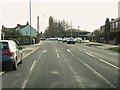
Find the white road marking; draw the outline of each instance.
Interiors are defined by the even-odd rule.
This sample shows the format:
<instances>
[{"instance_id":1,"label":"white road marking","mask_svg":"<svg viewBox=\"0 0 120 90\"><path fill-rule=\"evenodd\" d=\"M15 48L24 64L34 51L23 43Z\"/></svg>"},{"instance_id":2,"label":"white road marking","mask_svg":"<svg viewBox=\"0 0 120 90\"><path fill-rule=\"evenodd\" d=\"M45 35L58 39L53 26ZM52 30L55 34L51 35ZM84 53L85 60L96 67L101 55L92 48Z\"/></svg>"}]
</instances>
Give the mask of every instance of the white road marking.
<instances>
[{"instance_id":1,"label":"white road marking","mask_svg":"<svg viewBox=\"0 0 120 90\"><path fill-rule=\"evenodd\" d=\"M90 56L96 58L100 61L106 63L106 64L111 66L115 68L120 70L120 68L108 62L107 61L97 57L98 56L95 56L87 52L83 52Z\"/></svg>"},{"instance_id":2,"label":"white road marking","mask_svg":"<svg viewBox=\"0 0 120 90\"><path fill-rule=\"evenodd\" d=\"M102 59L98 59L101 61L115 68L120 70L120 68L106 61Z\"/></svg>"},{"instance_id":3,"label":"white road marking","mask_svg":"<svg viewBox=\"0 0 120 90\"><path fill-rule=\"evenodd\" d=\"M81 77L79 76L79 72L78 74L70 64L63 54L62 55L65 61L73 75L74 79L78 82L76 83L80 83L78 84L82 86L79 87L85 88L85 87L82 83ZM68 52L70 51L68 50L67 50Z\"/></svg>"},{"instance_id":4,"label":"white road marking","mask_svg":"<svg viewBox=\"0 0 120 90\"><path fill-rule=\"evenodd\" d=\"M71 50L67 49L68 52L71 52L69 51Z\"/></svg>"},{"instance_id":5,"label":"white road marking","mask_svg":"<svg viewBox=\"0 0 120 90\"><path fill-rule=\"evenodd\" d=\"M73 52L72 54L71 52L68 48L67 51L74 56Z\"/></svg>"},{"instance_id":6,"label":"white road marking","mask_svg":"<svg viewBox=\"0 0 120 90\"><path fill-rule=\"evenodd\" d=\"M109 85L113 88L117 88L113 85L106 79L100 74L87 64L81 60L78 58L80 57L78 57L73 54L75 58L76 58L82 63L90 69L92 70L90 71L92 71L96 74L102 79Z\"/></svg>"},{"instance_id":7,"label":"white road marking","mask_svg":"<svg viewBox=\"0 0 120 90\"><path fill-rule=\"evenodd\" d=\"M34 66L36 65L34 64L38 61L35 60L32 65L30 69L30 71L32 71Z\"/></svg>"},{"instance_id":8,"label":"white road marking","mask_svg":"<svg viewBox=\"0 0 120 90\"><path fill-rule=\"evenodd\" d=\"M97 58L97 57L87 52L85 52L87 55Z\"/></svg>"},{"instance_id":9,"label":"white road marking","mask_svg":"<svg viewBox=\"0 0 120 90\"><path fill-rule=\"evenodd\" d=\"M82 50L79 49L79 51L83 52L82 51Z\"/></svg>"},{"instance_id":10,"label":"white road marking","mask_svg":"<svg viewBox=\"0 0 120 90\"><path fill-rule=\"evenodd\" d=\"M29 79L32 72L34 68L37 63L37 61L40 60L40 59L44 53L45 52L41 53L39 58L37 58L39 59L34 61L30 69L30 71L27 76L24 82L23 81L22 90L24 90L25 87Z\"/></svg>"},{"instance_id":11,"label":"white road marking","mask_svg":"<svg viewBox=\"0 0 120 90\"><path fill-rule=\"evenodd\" d=\"M28 56L34 52L42 46L41 44L43 43L41 41L40 45L41 46L37 48L29 53L25 56L22 58L24 59ZM23 49L23 51L24 51L24 50Z\"/></svg>"},{"instance_id":12,"label":"white road marking","mask_svg":"<svg viewBox=\"0 0 120 90\"><path fill-rule=\"evenodd\" d=\"M59 72L57 71L53 71L50 73L55 74L59 74Z\"/></svg>"},{"instance_id":13,"label":"white road marking","mask_svg":"<svg viewBox=\"0 0 120 90\"><path fill-rule=\"evenodd\" d=\"M57 48L55 47L56 52L57 50Z\"/></svg>"},{"instance_id":14,"label":"white road marking","mask_svg":"<svg viewBox=\"0 0 120 90\"><path fill-rule=\"evenodd\" d=\"M58 50L55 45L55 49L57 54L58 59L60 57L58 51Z\"/></svg>"},{"instance_id":15,"label":"white road marking","mask_svg":"<svg viewBox=\"0 0 120 90\"><path fill-rule=\"evenodd\" d=\"M22 58L24 59L31 54L37 50L38 49L36 49L32 51Z\"/></svg>"},{"instance_id":16,"label":"white road marking","mask_svg":"<svg viewBox=\"0 0 120 90\"><path fill-rule=\"evenodd\" d=\"M58 53L57 54L58 59L60 57Z\"/></svg>"},{"instance_id":17,"label":"white road marking","mask_svg":"<svg viewBox=\"0 0 120 90\"><path fill-rule=\"evenodd\" d=\"M85 64L83 65L85 65L92 71L96 74L102 79L109 85L113 88L117 88L113 85L106 79L100 74L87 64L83 62L81 62Z\"/></svg>"},{"instance_id":18,"label":"white road marking","mask_svg":"<svg viewBox=\"0 0 120 90\"><path fill-rule=\"evenodd\" d=\"M25 80L22 87L22 90L24 90L25 87L28 81L29 80Z\"/></svg>"},{"instance_id":19,"label":"white road marking","mask_svg":"<svg viewBox=\"0 0 120 90\"><path fill-rule=\"evenodd\" d=\"M43 53L46 53L47 51L48 50L44 50Z\"/></svg>"}]
</instances>

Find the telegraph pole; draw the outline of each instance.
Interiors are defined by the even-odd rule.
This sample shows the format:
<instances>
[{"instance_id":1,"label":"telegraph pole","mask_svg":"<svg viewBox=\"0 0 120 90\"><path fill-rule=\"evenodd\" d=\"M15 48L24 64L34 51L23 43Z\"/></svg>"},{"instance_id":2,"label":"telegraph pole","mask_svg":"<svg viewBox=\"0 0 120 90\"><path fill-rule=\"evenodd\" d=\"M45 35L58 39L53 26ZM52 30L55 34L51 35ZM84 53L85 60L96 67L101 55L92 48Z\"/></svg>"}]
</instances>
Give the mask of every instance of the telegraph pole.
<instances>
[{"instance_id":1,"label":"telegraph pole","mask_svg":"<svg viewBox=\"0 0 120 90\"><path fill-rule=\"evenodd\" d=\"M31 0L29 0L29 8L30 12L29 10L30 20L30 44L32 44L32 40L31 33Z\"/></svg>"},{"instance_id":2,"label":"telegraph pole","mask_svg":"<svg viewBox=\"0 0 120 90\"><path fill-rule=\"evenodd\" d=\"M39 15L37 18L37 30L39 34Z\"/></svg>"},{"instance_id":3,"label":"telegraph pole","mask_svg":"<svg viewBox=\"0 0 120 90\"><path fill-rule=\"evenodd\" d=\"M71 38L72 36L72 19L71 21Z\"/></svg>"},{"instance_id":4,"label":"telegraph pole","mask_svg":"<svg viewBox=\"0 0 120 90\"><path fill-rule=\"evenodd\" d=\"M79 36L79 25L78 27L78 38Z\"/></svg>"}]
</instances>

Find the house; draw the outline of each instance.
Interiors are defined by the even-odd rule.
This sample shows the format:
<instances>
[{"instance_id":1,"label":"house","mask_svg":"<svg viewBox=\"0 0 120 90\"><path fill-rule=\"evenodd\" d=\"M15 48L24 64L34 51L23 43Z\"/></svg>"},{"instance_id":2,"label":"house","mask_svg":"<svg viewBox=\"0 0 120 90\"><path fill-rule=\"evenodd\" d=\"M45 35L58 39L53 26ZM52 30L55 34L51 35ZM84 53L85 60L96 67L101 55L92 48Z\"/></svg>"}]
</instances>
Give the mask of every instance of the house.
<instances>
[{"instance_id":1,"label":"house","mask_svg":"<svg viewBox=\"0 0 120 90\"><path fill-rule=\"evenodd\" d=\"M36 28L35 30L32 26L28 25L23 25L17 24L17 26L15 30L20 33L22 34L20 35L26 36L30 36L35 38L37 35L37 33ZM31 32L30 30L31 27Z\"/></svg>"},{"instance_id":2,"label":"house","mask_svg":"<svg viewBox=\"0 0 120 90\"><path fill-rule=\"evenodd\" d=\"M111 21L111 26L110 31L113 32L111 31L120 32L120 16L119 18L113 19Z\"/></svg>"},{"instance_id":3,"label":"house","mask_svg":"<svg viewBox=\"0 0 120 90\"><path fill-rule=\"evenodd\" d=\"M22 44L30 44L35 43L37 34L36 28L35 30L32 26L31 27L28 23L28 21L26 25L23 25L17 24L17 26L13 28L7 28L3 26L2 25L2 30L1 30L4 34L5 32L5 39L15 39L19 41L21 45Z\"/></svg>"},{"instance_id":4,"label":"house","mask_svg":"<svg viewBox=\"0 0 120 90\"><path fill-rule=\"evenodd\" d=\"M120 30L120 16L119 18L113 19L111 19L110 25L109 38L109 43L112 44L120 44L119 36ZM100 32L103 34L105 30L105 25L104 25L100 27ZM105 37L100 37L103 38ZM103 40L103 42L104 42L104 41Z\"/></svg>"},{"instance_id":5,"label":"house","mask_svg":"<svg viewBox=\"0 0 120 90\"><path fill-rule=\"evenodd\" d=\"M69 37L71 36L76 37L80 37L84 40L89 40L91 35L90 36L91 33L87 31L83 30L73 29L72 30L70 29L66 31L66 36Z\"/></svg>"},{"instance_id":6,"label":"house","mask_svg":"<svg viewBox=\"0 0 120 90\"><path fill-rule=\"evenodd\" d=\"M2 38L2 31L0 29L0 41Z\"/></svg>"}]
</instances>

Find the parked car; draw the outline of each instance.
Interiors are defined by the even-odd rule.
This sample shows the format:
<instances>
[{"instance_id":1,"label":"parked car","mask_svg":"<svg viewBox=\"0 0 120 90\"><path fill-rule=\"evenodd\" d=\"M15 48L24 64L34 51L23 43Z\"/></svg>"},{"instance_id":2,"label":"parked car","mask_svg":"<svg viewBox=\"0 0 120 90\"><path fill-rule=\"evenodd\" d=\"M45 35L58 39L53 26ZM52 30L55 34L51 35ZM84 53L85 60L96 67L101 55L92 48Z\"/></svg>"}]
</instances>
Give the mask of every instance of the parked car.
<instances>
[{"instance_id":1,"label":"parked car","mask_svg":"<svg viewBox=\"0 0 120 90\"><path fill-rule=\"evenodd\" d=\"M67 44L75 44L75 39L73 37L69 37L67 40Z\"/></svg>"},{"instance_id":2,"label":"parked car","mask_svg":"<svg viewBox=\"0 0 120 90\"><path fill-rule=\"evenodd\" d=\"M76 37L75 40L76 43L80 43L82 40L82 38L78 37Z\"/></svg>"},{"instance_id":3,"label":"parked car","mask_svg":"<svg viewBox=\"0 0 120 90\"><path fill-rule=\"evenodd\" d=\"M45 40L50 41L55 41L59 39L55 38L48 38Z\"/></svg>"},{"instance_id":4,"label":"parked car","mask_svg":"<svg viewBox=\"0 0 120 90\"><path fill-rule=\"evenodd\" d=\"M58 41L62 41L62 38L60 37L58 37Z\"/></svg>"},{"instance_id":5,"label":"parked car","mask_svg":"<svg viewBox=\"0 0 120 90\"><path fill-rule=\"evenodd\" d=\"M22 64L22 47L17 46L17 45L14 41L10 40L0 40L0 59L1 57L0 63L2 66L2 70L6 69L7 67L7 69L10 68L13 70L16 70L17 68L18 63Z\"/></svg>"},{"instance_id":6,"label":"parked car","mask_svg":"<svg viewBox=\"0 0 120 90\"><path fill-rule=\"evenodd\" d=\"M68 41L66 40L69 38L65 37L64 37L62 41L63 43Z\"/></svg>"}]
</instances>

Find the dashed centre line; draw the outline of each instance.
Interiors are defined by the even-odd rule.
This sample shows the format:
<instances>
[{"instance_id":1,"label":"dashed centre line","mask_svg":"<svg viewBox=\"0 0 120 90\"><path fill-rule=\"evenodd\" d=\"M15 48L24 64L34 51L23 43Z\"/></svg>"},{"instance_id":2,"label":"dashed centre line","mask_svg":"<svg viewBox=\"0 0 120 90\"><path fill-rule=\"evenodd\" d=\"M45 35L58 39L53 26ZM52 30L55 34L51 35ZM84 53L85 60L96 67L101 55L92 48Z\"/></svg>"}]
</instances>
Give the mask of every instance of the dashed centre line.
<instances>
[{"instance_id":1,"label":"dashed centre line","mask_svg":"<svg viewBox=\"0 0 120 90\"><path fill-rule=\"evenodd\" d=\"M60 57L58 51L58 50L55 45L55 49L57 54L58 59Z\"/></svg>"},{"instance_id":2,"label":"dashed centre line","mask_svg":"<svg viewBox=\"0 0 120 90\"><path fill-rule=\"evenodd\" d=\"M36 65L34 64L38 61L35 60L32 65L30 69L30 71L32 71L34 66Z\"/></svg>"}]
</instances>

